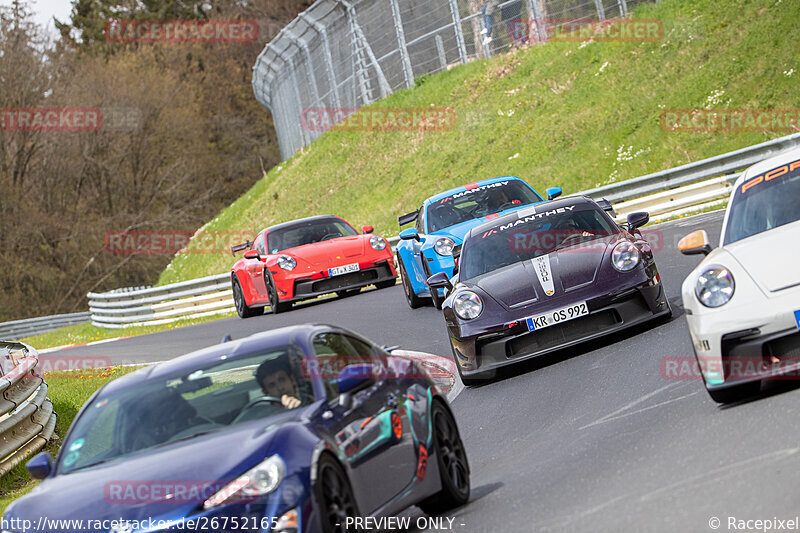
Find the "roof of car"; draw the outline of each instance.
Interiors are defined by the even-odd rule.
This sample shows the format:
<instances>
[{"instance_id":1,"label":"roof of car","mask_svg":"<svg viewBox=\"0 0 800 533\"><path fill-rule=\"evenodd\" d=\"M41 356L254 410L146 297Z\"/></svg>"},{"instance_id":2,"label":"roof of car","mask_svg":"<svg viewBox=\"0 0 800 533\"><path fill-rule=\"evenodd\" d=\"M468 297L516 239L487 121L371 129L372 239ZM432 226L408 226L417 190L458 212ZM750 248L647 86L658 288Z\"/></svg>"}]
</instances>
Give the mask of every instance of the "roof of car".
<instances>
[{"instance_id":1,"label":"roof of car","mask_svg":"<svg viewBox=\"0 0 800 533\"><path fill-rule=\"evenodd\" d=\"M258 333L242 338L204 348L155 365L149 366L114 380L104 387L105 392L126 388L151 379L156 379L206 366L224 359L244 356L270 348L296 344L300 338L306 338L314 331L332 327L318 324L304 324L288 326Z\"/></svg>"},{"instance_id":2,"label":"roof of car","mask_svg":"<svg viewBox=\"0 0 800 533\"><path fill-rule=\"evenodd\" d=\"M540 213L551 211L573 205L591 205L600 209L596 202L590 198L582 196L571 196L527 206L497 218L492 219L475 227L470 231L469 235L473 235L481 233L498 226L512 222L531 214Z\"/></svg>"},{"instance_id":3,"label":"roof of car","mask_svg":"<svg viewBox=\"0 0 800 533\"><path fill-rule=\"evenodd\" d=\"M509 176L504 176L486 179L472 183L470 183L444 191L428 198L424 203L425 204L437 201L457 193L461 192L481 186L501 181L512 180L525 181L516 176L508 175Z\"/></svg>"},{"instance_id":4,"label":"roof of car","mask_svg":"<svg viewBox=\"0 0 800 533\"><path fill-rule=\"evenodd\" d=\"M266 228L267 231L274 231L280 229L288 228L300 224L317 221L336 220L338 221L345 220L340 217L333 215L316 215L318 216L313 216L294 220L281 223Z\"/></svg>"}]
</instances>

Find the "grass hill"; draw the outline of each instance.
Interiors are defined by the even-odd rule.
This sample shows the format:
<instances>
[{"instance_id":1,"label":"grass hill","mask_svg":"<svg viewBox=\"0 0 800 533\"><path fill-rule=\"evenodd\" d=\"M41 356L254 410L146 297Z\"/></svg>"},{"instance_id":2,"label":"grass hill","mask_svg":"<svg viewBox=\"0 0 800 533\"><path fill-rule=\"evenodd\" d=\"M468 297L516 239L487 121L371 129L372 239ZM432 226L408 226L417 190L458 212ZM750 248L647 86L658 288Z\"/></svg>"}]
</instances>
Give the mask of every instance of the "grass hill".
<instances>
[{"instance_id":1,"label":"grass hill","mask_svg":"<svg viewBox=\"0 0 800 533\"><path fill-rule=\"evenodd\" d=\"M357 226L371 224L384 236L398 233L397 216L416 209L424 198L451 186L508 173L521 176L541 192L548 186L561 186L568 193L672 167L787 134L792 131L752 132L670 132L662 129L660 118L665 110L705 108L753 109L798 107L800 67L797 45L800 40L800 3L787 0L670 0L636 7L633 18L662 20L664 37L656 42L556 42L519 49L487 60L476 61L436 75L419 78L415 88L397 92L371 107L450 107L456 114L455 128L444 131L330 131L294 157L269 171L256 185L206 225L203 230L258 230L271 224L314 214L338 214ZM163 284L227 271L233 262L229 253L177 255L158 280Z\"/></svg>"}]
</instances>

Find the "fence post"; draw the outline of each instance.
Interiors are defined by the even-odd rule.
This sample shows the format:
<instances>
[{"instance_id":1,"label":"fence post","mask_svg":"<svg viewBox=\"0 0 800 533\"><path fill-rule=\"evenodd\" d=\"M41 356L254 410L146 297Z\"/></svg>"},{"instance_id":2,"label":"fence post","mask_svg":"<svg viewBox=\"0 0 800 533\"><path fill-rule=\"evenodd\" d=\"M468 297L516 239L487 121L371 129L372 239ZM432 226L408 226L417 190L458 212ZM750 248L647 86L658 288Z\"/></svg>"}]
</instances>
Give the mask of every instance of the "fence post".
<instances>
[{"instance_id":1,"label":"fence post","mask_svg":"<svg viewBox=\"0 0 800 533\"><path fill-rule=\"evenodd\" d=\"M529 8L534 17L533 23L535 24L539 42L546 42L547 38L546 31L544 26L545 22L543 19L540 7L538 0L528 0ZM528 37L531 38L531 29L529 24L528 29Z\"/></svg>"},{"instance_id":2,"label":"fence post","mask_svg":"<svg viewBox=\"0 0 800 533\"><path fill-rule=\"evenodd\" d=\"M602 0L595 0L596 8L599 20L605 20L606 18L604 8L602 2Z\"/></svg>"},{"instance_id":3,"label":"fence post","mask_svg":"<svg viewBox=\"0 0 800 533\"><path fill-rule=\"evenodd\" d=\"M415 82L413 71L409 55L403 28L402 18L397 0L390 0L391 8L398 41L398 46L401 58L405 80L406 88L410 88L414 86Z\"/></svg>"},{"instance_id":4,"label":"fence post","mask_svg":"<svg viewBox=\"0 0 800 533\"><path fill-rule=\"evenodd\" d=\"M334 107L341 110L341 103L339 95L339 90L333 66L333 62L331 50L326 27L318 21L310 17L307 12L303 12L298 16L309 22L314 29L322 36L323 51L325 58L325 66L328 76Z\"/></svg>"},{"instance_id":5,"label":"fence post","mask_svg":"<svg viewBox=\"0 0 800 533\"><path fill-rule=\"evenodd\" d=\"M363 60L362 53L366 55L375 70L382 97L386 96L392 92L383 72L358 22L356 12L354 5L345 0L337 0L346 10L353 35L353 42L354 50L361 60L359 62L362 69L367 66ZM369 81L365 78L364 80L368 87ZM362 75L366 74L366 71L359 73Z\"/></svg>"},{"instance_id":6,"label":"fence post","mask_svg":"<svg viewBox=\"0 0 800 533\"><path fill-rule=\"evenodd\" d=\"M621 17L623 17L627 16L628 12L627 4L626 0L618 0L618 3Z\"/></svg>"},{"instance_id":7,"label":"fence post","mask_svg":"<svg viewBox=\"0 0 800 533\"><path fill-rule=\"evenodd\" d=\"M441 69L443 71L447 70L446 54L445 53L442 37L438 33L435 37L435 42L440 63Z\"/></svg>"},{"instance_id":8,"label":"fence post","mask_svg":"<svg viewBox=\"0 0 800 533\"><path fill-rule=\"evenodd\" d=\"M457 0L449 0L450 7L453 21L460 61L464 65L467 61L467 55L463 32L463 28L461 24L461 20L458 8Z\"/></svg>"}]
</instances>

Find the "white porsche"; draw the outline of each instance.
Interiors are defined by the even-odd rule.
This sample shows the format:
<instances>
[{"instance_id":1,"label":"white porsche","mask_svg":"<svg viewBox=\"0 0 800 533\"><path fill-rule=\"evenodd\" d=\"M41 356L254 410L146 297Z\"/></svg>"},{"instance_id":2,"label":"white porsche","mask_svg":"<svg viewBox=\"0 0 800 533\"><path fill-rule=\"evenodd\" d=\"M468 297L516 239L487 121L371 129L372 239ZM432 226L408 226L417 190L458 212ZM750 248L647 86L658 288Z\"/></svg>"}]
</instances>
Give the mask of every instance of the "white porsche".
<instances>
[{"instance_id":1,"label":"white porsche","mask_svg":"<svg viewBox=\"0 0 800 533\"><path fill-rule=\"evenodd\" d=\"M678 247L684 255L701 254L706 256L682 284L682 298L698 364L707 389L713 400L726 403L757 393L764 379L800 379L800 149L796 149L749 167L736 182L724 217L719 248L712 250L705 230L697 230L680 240Z\"/></svg>"}]
</instances>

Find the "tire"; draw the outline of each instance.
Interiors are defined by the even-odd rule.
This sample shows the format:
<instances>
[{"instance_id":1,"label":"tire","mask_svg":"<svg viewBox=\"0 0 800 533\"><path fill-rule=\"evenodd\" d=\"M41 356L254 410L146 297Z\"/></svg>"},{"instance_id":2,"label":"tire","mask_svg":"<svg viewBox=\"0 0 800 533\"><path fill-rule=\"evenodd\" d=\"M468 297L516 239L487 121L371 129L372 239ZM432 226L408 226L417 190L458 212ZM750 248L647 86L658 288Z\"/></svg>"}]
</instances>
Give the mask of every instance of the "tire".
<instances>
[{"instance_id":1,"label":"tire","mask_svg":"<svg viewBox=\"0 0 800 533\"><path fill-rule=\"evenodd\" d=\"M391 287L395 285L396 283L396 279L390 279L392 280L387 280L376 283L375 285L377 289L382 289Z\"/></svg>"},{"instance_id":2,"label":"tire","mask_svg":"<svg viewBox=\"0 0 800 533\"><path fill-rule=\"evenodd\" d=\"M244 319L263 314L264 308L263 306L257 307L248 307L240 284L237 278L233 277L232 282L232 288L235 307L238 315Z\"/></svg>"},{"instance_id":3,"label":"tire","mask_svg":"<svg viewBox=\"0 0 800 533\"><path fill-rule=\"evenodd\" d=\"M746 383L729 388L718 390L708 390L710 397L716 402L721 404L730 403L755 395L760 391L761 381L755 381Z\"/></svg>"},{"instance_id":4,"label":"tire","mask_svg":"<svg viewBox=\"0 0 800 533\"><path fill-rule=\"evenodd\" d=\"M270 303L270 307L272 314L278 314L289 310L293 307L291 302L285 302L281 303L279 300L278 294L271 276L267 276L265 280L267 287Z\"/></svg>"},{"instance_id":5,"label":"tire","mask_svg":"<svg viewBox=\"0 0 800 533\"><path fill-rule=\"evenodd\" d=\"M408 305L412 309L416 309L422 306L424 303L423 299L416 295L411 286L406 270L402 261L398 254L398 262L401 276L401 280Z\"/></svg>"},{"instance_id":6,"label":"tire","mask_svg":"<svg viewBox=\"0 0 800 533\"><path fill-rule=\"evenodd\" d=\"M354 295L359 293L361 289L348 289L344 290L338 291L336 293L339 298L346 298Z\"/></svg>"},{"instance_id":7,"label":"tire","mask_svg":"<svg viewBox=\"0 0 800 533\"><path fill-rule=\"evenodd\" d=\"M323 533L346 533L345 518L360 516L357 503L349 481L344 471L337 461L327 454L323 454L320 458L317 471L317 480L314 488Z\"/></svg>"},{"instance_id":8,"label":"tire","mask_svg":"<svg viewBox=\"0 0 800 533\"><path fill-rule=\"evenodd\" d=\"M427 515L438 515L463 505L469 501L470 493L470 485L469 466L465 450L455 420L449 410L438 400L434 400L431 410L434 449L441 481L441 491L417 504Z\"/></svg>"}]
</instances>

